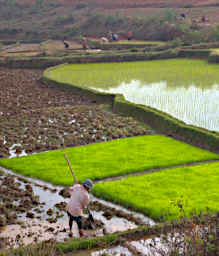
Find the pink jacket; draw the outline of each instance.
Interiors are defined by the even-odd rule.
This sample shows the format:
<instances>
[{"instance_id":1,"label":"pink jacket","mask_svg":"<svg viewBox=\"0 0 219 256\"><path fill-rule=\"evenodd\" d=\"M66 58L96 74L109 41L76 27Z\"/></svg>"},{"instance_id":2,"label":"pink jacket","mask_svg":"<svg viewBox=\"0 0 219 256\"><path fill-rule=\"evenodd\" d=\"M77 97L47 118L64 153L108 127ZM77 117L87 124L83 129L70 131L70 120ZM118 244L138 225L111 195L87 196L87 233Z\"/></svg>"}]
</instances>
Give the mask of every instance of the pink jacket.
<instances>
[{"instance_id":1,"label":"pink jacket","mask_svg":"<svg viewBox=\"0 0 219 256\"><path fill-rule=\"evenodd\" d=\"M87 207L90 201L89 193L88 192L83 186L84 185L77 184L72 187L69 188L71 195L70 201L68 202L66 210L73 216L82 216L83 214L83 209Z\"/></svg>"}]
</instances>

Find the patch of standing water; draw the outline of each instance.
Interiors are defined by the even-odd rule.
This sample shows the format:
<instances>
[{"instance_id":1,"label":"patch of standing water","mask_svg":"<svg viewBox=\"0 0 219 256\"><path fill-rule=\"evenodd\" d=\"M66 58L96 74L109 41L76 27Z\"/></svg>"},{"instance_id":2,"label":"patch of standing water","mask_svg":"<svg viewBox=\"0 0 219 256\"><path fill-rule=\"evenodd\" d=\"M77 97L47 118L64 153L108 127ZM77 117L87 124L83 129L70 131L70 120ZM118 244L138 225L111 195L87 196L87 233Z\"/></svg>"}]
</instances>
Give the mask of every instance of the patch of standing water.
<instances>
[{"instance_id":1,"label":"patch of standing water","mask_svg":"<svg viewBox=\"0 0 219 256\"><path fill-rule=\"evenodd\" d=\"M8 237L13 240L17 235L22 236L22 241L26 244L33 242L33 239L40 241L47 240L52 238L58 241L62 241L68 238L68 218L66 212L61 209L57 209L56 204L70 201L62 197L59 193L63 188L62 186L54 186L50 183L16 174L11 171L1 167L0 168L6 175L11 175L15 178L15 182L19 182L21 189L25 188L28 181L33 189L33 194L39 196L40 205L32 210L30 211L34 213L34 219L31 219L26 216L26 212L22 213L18 213L18 220L25 225L7 225L2 232L0 230L0 237ZM103 211L91 211L95 219L102 222L104 224L104 228L100 228L94 231L96 232L86 230L85 235L90 236L101 236L105 234L136 228L138 226L133 222L128 220L123 217L113 217L109 219L105 218ZM131 214L135 217L139 215L129 211L119 206L98 199L91 195L91 201L97 201L100 203L122 211ZM76 224L74 222L73 229L73 237L79 237ZM153 225L154 223L142 215L142 219L147 224ZM48 219L55 219L55 223L50 223ZM49 209L53 213L48 216Z\"/></svg>"},{"instance_id":2,"label":"patch of standing water","mask_svg":"<svg viewBox=\"0 0 219 256\"><path fill-rule=\"evenodd\" d=\"M72 124L76 122L76 120L74 119L70 121L69 120L69 124Z\"/></svg>"},{"instance_id":3,"label":"patch of standing water","mask_svg":"<svg viewBox=\"0 0 219 256\"><path fill-rule=\"evenodd\" d=\"M157 238L150 238L145 240L135 241L130 242L129 246L130 246L135 249L138 253L140 255L151 256L155 256L168 255L168 246L163 243L161 238L155 237Z\"/></svg>"},{"instance_id":4,"label":"patch of standing water","mask_svg":"<svg viewBox=\"0 0 219 256\"><path fill-rule=\"evenodd\" d=\"M57 121L57 119L50 119L49 117L48 122L49 123L56 123Z\"/></svg>"},{"instance_id":5,"label":"patch of standing water","mask_svg":"<svg viewBox=\"0 0 219 256\"><path fill-rule=\"evenodd\" d=\"M19 153L17 153L15 147L21 147L21 144L13 144L9 149L9 154L10 154L9 158L17 157L26 156L27 154L24 149Z\"/></svg>"},{"instance_id":6,"label":"patch of standing water","mask_svg":"<svg viewBox=\"0 0 219 256\"><path fill-rule=\"evenodd\" d=\"M120 255L126 256L130 256L134 255L128 250L129 249L121 246L119 246L112 248L108 249L104 249L99 251L93 252L89 255L94 256L100 256L104 255L115 256L122 256Z\"/></svg>"},{"instance_id":7,"label":"patch of standing water","mask_svg":"<svg viewBox=\"0 0 219 256\"><path fill-rule=\"evenodd\" d=\"M129 83L122 82L118 87L106 89L96 88L92 87L92 89L103 92L120 94L124 95L125 99L136 104L140 104L152 107L167 113L180 120L184 121L186 124L193 125L214 131L219 131L219 85L217 84L212 85L212 87L205 89L196 87L193 83L188 88L182 87L168 87L167 82L163 81L156 83L146 84L142 84L141 81L133 80Z\"/></svg>"},{"instance_id":8,"label":"patch of standing water","mask_svg":"<svg viewBox=\"0 0 219 256\"><path fill-rule=\"evenodd\" d=\"M142 223L144 223L146 225L154 226L156 223L151 219L143 215L144 214L137 213L133 211L132 212L128 210L127 209L109 202L97 198L92 195L91 198L94 198L91 200L95 200L101 203L102 204L115 209L118 210L120 210L128 214L132 214L137 218L141 219Z\"/></svg>"},{"instance_id":9,"label":"patch of standing water","mask_svg":"<svg viewBox=\"0 0 219 256\"><path fill-rule=\"evenodd\" d=\"M105 232L105 233L110 234L119 231L125 231L125 230L137 228L137 224L136 226L134 223L127 220L123 218L120 218L115 216L108 220L103 216L104 212L102 211L96 212L98 211L93 211L93 215L94 215L96 219L100 220L104 223L106 223L105 228L104 226Z\"/></svg>"},{"instance_id":10,"label":"patch of standing water","mask_svg":"<svg viewBox=\"0 0 219 256\"><path fill-rule=\"evenodd\" d=\"M169 255L170 252L171 254L171 245L180 245L182 246L177 249L181 250L179 252L183 251L184 239L184 235L177 233L174 234L165 236L156 237L150 236L149 236L137 241L134 240L129 242L130 241L123 242L122 246L118 246L116 247L99 250L92 252L90 252L89 256L100 256L104 255L113 256L117 256L122 255L127 256L131 255L152 256L158 256ZM83 256L83 254L78 254L78 256Z\"/></svg>"}]
</instances>

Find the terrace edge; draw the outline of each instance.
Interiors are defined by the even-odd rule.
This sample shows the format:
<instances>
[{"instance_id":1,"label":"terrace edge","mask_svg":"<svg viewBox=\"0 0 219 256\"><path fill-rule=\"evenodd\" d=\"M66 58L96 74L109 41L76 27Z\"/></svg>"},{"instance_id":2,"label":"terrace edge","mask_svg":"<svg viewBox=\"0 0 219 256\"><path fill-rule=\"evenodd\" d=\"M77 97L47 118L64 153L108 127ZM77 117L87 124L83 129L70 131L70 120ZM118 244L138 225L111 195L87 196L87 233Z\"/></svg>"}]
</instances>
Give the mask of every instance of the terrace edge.
<instances>
[{"instance_id":1,"label":"terrace edge","mask_svg":"<svg viewBox=\"0 0 219 256\"><path fill-rule=\"evenodd\" d=\"M154 129L168 136L173 137L180 140L185 142L214 152L219 154L219 133L217 132L210 131L206 129L190 125L188 125L182 121L175 118L168 114L151 107L132 103L126 100L123 95L119 94L111 94L107 93L99 92L95 90L87 88L83 88L78 86L66 83L61 83L49 77L49 72L61 66L59 65L54 67L49 68L44 71L41 81L46 84L59 87L61 86L69 89L75 93L79 93L91 97L95 102L102 103L106 103L111 105L114 112L120 114L127 116L131 116L140 121L145 123L149 125ZM67 64L60 64L65 65Z\"/></svg>"}]
</instances>

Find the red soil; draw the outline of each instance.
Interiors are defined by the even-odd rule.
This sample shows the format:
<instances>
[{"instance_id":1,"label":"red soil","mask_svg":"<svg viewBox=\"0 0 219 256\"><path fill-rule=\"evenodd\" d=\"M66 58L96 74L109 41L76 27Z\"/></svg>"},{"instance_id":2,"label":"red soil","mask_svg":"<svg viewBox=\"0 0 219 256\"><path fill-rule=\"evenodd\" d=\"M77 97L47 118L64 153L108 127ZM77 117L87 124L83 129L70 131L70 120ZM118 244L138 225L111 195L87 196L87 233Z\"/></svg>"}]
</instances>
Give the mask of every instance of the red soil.
<instances>
[{"instance_id":1,"label":"red soil","mask_svg":"<svg viewBox=\"0 0 219 256\"><path fill-rule=\"evenodd\" d=\"M95 6L103 7L108 8L127 8L148 7L167 7L178 8L183 7L188 4L194 6L192 7L213 6L215 5L219 2L216 0L183 0L185 1L177 0L134 0L136 1L130 0L84 0L83 3L91 4ZM45 0L48 2L55 2L60 3L65 5L69 5L81 3L81 1L79 0ZM31 3L31 4L36 1L34 0L19 0L19 2L27 3Z\"/></svg>"}]
</instances>

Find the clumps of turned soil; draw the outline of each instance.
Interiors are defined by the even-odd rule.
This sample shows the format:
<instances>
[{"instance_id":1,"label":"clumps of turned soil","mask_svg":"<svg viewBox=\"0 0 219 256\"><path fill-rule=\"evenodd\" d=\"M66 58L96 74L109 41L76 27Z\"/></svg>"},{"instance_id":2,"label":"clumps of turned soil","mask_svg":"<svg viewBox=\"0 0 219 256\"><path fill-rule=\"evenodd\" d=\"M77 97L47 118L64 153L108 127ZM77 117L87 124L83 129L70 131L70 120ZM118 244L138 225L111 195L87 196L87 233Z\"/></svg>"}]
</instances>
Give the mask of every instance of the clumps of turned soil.
<instances>
[{"instance_id":1,"label":"clumps of turned soil","mask_svg":"<svg viewBox=\"0 0 219 256\"><path fill-rule=\"evenodd\" d=\"M32 110L27 113L21 113L16 116L16 119L12 118L8 118L0 123L0 157L9 157L11 151L19 155L24 149L27 154L29 153L45 151L67 147L85 145L98 142L127 137L152 134L153 132L150 128L143 124L136 121L130 117L119 116L108 111L106 111L103 105L89 106L81 105L79 106L74 106L53 108L37 110Z\"/></svg>"},{"instance_id":2,"label":"clumps of turned soil","mask_svg":"<svg viewBox=\"0 0 219 256\"><path fill-rule=\"evenodd\" d=\"M6 176L1 176L0 185L0 227L5 225L17 223L17 215L20 214L26 213L26 216L30 218L34 218L35 216L32 210L40 205L39 197L35 195L30 184L26 184L25 186L21 186L19 179L12 175L8 175Z\"/></svg>"},{"instance_id":3,"label":"clumps of turned soil","mask_svg":"<svg viewBox=\"0 0 219 256\"><path fill-rule=\"evenodd\" d=\"M129 221L133 222L138 225L145 225L145 224L142 219L134 215L136 214L132 213L134 214L127 213L121 210L113 208L108 205L101 204L101 203L95 200L90 203L90 209L93 210L98 211L102 211L104 212L103 215L107 220L109 220L113 217L115 216L121 218L123 218Z\"/></svg>"},{"instance_id":4,"label":"clumps of turned soil","mask_svg":"<svg viewBox=\"0 0 219 256\"><path fill-rule=\"evenodd\" d=\"M145 125L136 121L130 117L123 117L106 110L106 106L97 104L87 96L77 95L68 90L63 88L50 87L39 82L43 72L39 70L11 69L0 68L1 89L0 92L0 158L12 156L17 156L21 154L28 154L74 146L84 145L97 142L108 141L114 139L141 135L145 135L153 133L151 129Z\"/></svg>"},{"instance_id":5,"label":"clumps of turned soil","mask_svg":"<svg viewBox=\"0 0 219 256\"><path fill-rule=\"evenodd\" d=\"M79 105L83 104L87 105L92 104L92 100L88 97L77 94L72 94L69 90L61 88L52 87L44 84L39 81L42 76L42 70L13 69L0 68L0 79L1 83L0 96L0 120L6 120L11 117L21 113L21 112L28 113L32 110L55 107L61 106L74 105Z\"/></svg>"}]
</instances>

